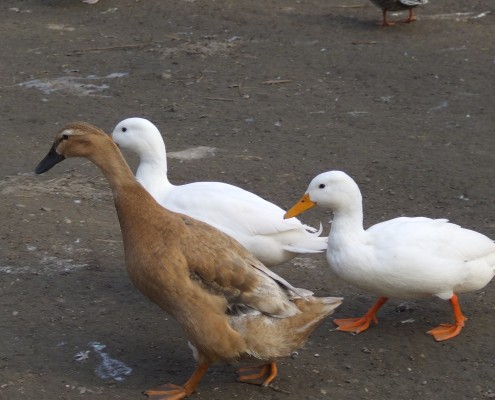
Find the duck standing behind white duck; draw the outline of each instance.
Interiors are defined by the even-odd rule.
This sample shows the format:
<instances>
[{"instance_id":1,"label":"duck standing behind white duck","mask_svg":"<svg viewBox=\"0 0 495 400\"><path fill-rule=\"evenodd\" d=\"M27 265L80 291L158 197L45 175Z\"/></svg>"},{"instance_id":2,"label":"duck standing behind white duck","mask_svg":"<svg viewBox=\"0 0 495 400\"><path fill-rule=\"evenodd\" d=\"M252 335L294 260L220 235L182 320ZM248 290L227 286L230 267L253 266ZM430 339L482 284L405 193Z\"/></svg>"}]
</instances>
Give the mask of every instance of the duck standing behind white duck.
<instances>
[{"instance_id":1,"label":"duck standing behind white duck","mask_svg":"<svg viewBox=\"0 0 495 400\"><path fill-rule=\"evenodd\" d=\"M495 274L495 243L481 233L466 229L442 219L400 217L379 223L363 230L363 212L361 192L352 178L340 171L330 171L319 175L312 180L304 196L286 213L286 217L293 217L317 205L332 209L334 214L328 241L327 260L333 271L346 281L362 289L381 296L363 317L347 319L334 319L340 330L359 333L367 329L372 321L377 322L376 313L389 297L411 299L436 296L451 303L455 319L454 324L443 324L429 331L437 341L447 340L458 335L464 326L466 318L463 314L459 305L457 294L481 289L488 284Z\"/></svg>"},{"instance_id":2,"label":"duck standing behind white duck","mask_svg":"<svg viewBox=\"0 0 495 400\"><path fill-rule=\"evenodd\" d=\"M416 21L416 17L414 15L414 8L420 5L428 4L428 0L370 0L373 4L382 9L382 19L381 26L391 26L395 24L394 22L390 22L387 18L387 12L392 11L396 11L409 10L409 17L401 22L410 23Z\"/></svg>"},{"instance_id":3,"label":"duck standing behind white duck","mask_svg":"<svg viewBox=\"0 0 495 400\"><path fill-rule=\"evenodd\" d=\"M164 141L157 127L148 120L141 118L128 118L117 124L112 133L112 138L122 148L126 148L138 154L140 163L136 172L136 178L155 199L161 205L172 211L184 214L209 224L236 239L266 266L272 267L287 261L302 253L315 253L324 251L327 246L327 238L319 236L322 231L303 224L297 218L284 219L285 211L276 205L263 199L257 195L236 186L220 182L197 182L181 185L174 185L168 180L166 150Z\"/></svg>"}]
</instances>

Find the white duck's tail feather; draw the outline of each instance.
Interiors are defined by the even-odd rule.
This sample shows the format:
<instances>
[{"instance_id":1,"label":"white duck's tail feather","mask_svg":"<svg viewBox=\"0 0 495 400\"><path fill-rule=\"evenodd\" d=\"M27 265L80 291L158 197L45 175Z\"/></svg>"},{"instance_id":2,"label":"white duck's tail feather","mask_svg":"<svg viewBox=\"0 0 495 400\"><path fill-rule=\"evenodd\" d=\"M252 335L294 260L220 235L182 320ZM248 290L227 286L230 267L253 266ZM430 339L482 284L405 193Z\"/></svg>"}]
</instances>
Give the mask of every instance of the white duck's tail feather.
<instances>
[{"instance_id":1,"label":"white duck's tail feather","mask_svg":"<svg viewBox=\"0 0 495 400\"><path fill-rule=\"evenodd\" d=\"M291 243L284 246L284 250L296 253L318 253L326 250L328 245L328 237L324 236L320 236L323 230L321 222L318 231L314 228L309 226L305 226L306 231L304 235L300 235L297 242Z\"/></svg>"},{"instance_id":2,"label":"white duck's tail feather","mask_svg":"<svg viewBox=\"0 0 495 400\"><path fill-rule=\"evenodd\" d=\"M490 250L490 251L479 257L475 260L472 261L474 261L484 259L482 260L489 264L488 265L492 267L492 268L495 273L495 250Z\"/></svg>"}]
</instances>

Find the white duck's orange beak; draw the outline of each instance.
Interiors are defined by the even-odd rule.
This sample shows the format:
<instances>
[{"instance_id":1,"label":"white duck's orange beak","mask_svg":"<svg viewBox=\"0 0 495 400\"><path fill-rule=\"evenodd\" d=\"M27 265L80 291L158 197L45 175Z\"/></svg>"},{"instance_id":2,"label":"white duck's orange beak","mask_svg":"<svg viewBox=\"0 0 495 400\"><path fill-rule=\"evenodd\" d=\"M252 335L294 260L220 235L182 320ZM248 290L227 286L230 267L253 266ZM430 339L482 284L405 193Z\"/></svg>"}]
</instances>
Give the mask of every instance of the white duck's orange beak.
<instances>
[{"instance_id":1,"label":"white duck's orange beak","mask_svg":"<svg viewBox=\"0 0 495 400\"><path fill-rule=\"evenodd\" d=\"M298 202L287 211L284 216L284 220L289 218L294 217L314 207L318 204L310 199L308 192L302 196L302 197Z\"/></svg>"}]
</instances>

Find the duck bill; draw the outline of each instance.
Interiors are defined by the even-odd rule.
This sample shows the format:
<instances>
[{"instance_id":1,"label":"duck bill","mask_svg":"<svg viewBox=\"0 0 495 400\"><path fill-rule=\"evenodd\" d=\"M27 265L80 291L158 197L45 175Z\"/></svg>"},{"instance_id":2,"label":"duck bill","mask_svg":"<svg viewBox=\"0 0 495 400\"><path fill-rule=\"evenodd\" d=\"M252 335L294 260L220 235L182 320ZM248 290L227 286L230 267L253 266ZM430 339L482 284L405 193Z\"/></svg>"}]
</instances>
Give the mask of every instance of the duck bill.
<instances>
[{"instance_id":1,"label":"duck bill","mask_svg":"<svg viewBox=\"0 0 495 400\"><path fill-rule=\"evenodd\" d=\"M49 170L54 166L65 159L66 158L62 155L61 155L56 152L56 143L54 143L51 148L47 155L45 157L37 166L35 170L36 175L37 174L41 174Z\"/></svg>"},{"instance_id":2,"label":"duck bill","mask_svg":"<svg viewBox=\"0 0 495 400\"><path fill-rule=\"evenodd\" d=\"M310 198L308 193L306 193L298 202L285 213L284 218L285 219L291 218L296 216L316 206L317 204L318 203L312 201Z\"/></svg>"}]
</instances>

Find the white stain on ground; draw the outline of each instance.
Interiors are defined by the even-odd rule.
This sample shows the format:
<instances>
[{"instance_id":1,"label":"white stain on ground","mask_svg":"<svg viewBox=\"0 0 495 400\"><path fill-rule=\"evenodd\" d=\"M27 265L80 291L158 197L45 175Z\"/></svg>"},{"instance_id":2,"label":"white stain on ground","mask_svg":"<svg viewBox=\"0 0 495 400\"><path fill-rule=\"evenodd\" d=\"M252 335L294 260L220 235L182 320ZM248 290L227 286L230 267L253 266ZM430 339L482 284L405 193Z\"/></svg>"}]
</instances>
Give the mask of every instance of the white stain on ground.
<instances>
[{"instance_id":1,"label":"white stain on ground","mask_svg":"<svg viewBox=\"0 0 495 400\"><path fill-rule=\"evenodd\" d=\"M85 350L87 351L82 351L78 353L74 356L74 359L79 362L85 361L85 360L89 359L89 356L90 350Z\"/></svg>"},{"instance_id":2,"label":"white stain on ground","mask_svg":"<svg viewBox=\"0 0 495 400\"><path fill-rule=\"evenodd\" d=\"M106 348L106 345L98 342L92 342L88 344L93 348L93 349L101 358L101 364L96 367L94 373L103 380L112 379L119 382L124 380L127 376L131 374L132 368L129 367L124 363L116 359L110 357L108 353L101 351Z\"/></svg>"},{"instance_id":3,"label":"white stain on ground","mask_svg":"<svg viewBox=\"0 0 495 400\"><path fill-rule=\"evenodd\" d=\"M92 252L89 248L83 247L79 238L76 238L73 243L60 244L52 247L55 252L61 256L56 256L52 255L46 251L39 250L37 246L30 244L25 245L26 250L34 260L30 265L26 266L16 265L0 265L0 274L5 274L18 275L23 274L46 275L56 275L64 273L70 273L86 267L90 264L80 261L82 259L87 259L87 255Z\"/></svg>"},{"instance_id":4,"label":"white stain on ground","mask_svg":"<svg viewBox=\"0 0 495 400\"><path fill-rule=\"evenodd\" d=\"M362 117L368 115L366 114L370 114L366 111L351 111L347 113L347 114L353 117Z\"/></svg>"},{"instance_id":5,"label":"white stain on ground","mask_svg":"<svg viewBox=\"0 0 495 400\"><path fill-rule=\"evenodd\" d=\"M196 147L177 152L168 152L166 157L182 160L190 160L201 159L210 156L214 156L217 150L216 148L212 147L202 146L198 146L200 147Z\"/></svg>"},{"instance_id":6,"label":"white stain on ground","mask_svg":"<svg viewBox=\"0 0 495 400\"><path fill-rule=\"evenodd\" d=\"M47 27L49 30L64 31L73 31L76 29L73 27L65 24L61 24L51 23L52 24L48 24Z\"/></svg>"},{"instance_id":7,"label":"white stain on ground","mask_svg":"<svg viewBox=\"0 0 495 400\"><path fill-rule=\"evenodd\" d=\"M54 78L49 78L35 79L20 83L19 86L27 88L34 88L39 90L48 95L57 92L64 92L79 96L94 96L106 90L111 86L103 81L105 80L125 77L129 73L119 72L117 73L112 73L106 76L100 77L94 75L90 75L85 77L69 76Z\"/></svg>"},{"instance_id":8,"label":"white stain on ground","mask_svg":"<svg viewBox=\"0 0 495 400\"><path fill-rule=\"evenodd\" d=\"M63 259L53 256L44 255L41 258L38 265L32 266L0 266L0 273L11 274L36 274L51 275L71 272L85 267L89 264L83 263L78 263L71 259Z\"/></svg>"},{"instance_id":9,"label":"white stain on ground","mask_svg":"<svg viewBox=\"0 0 495 400\"><path fill-rule=\"evenodd\" d=\"M0 194L21 197L33 197L34 194L42 193L43 194L70 197L80 201L81 199L90 200L94 200L111 199L111 193L104 177L98 177L89 178L88 176L75 173L69 173L63 176L48 180L44 180L32 173L27 173L14 176L7 176L0 180Z\"/></svg>"},{"instance_id":10,"label":"white stain on ground","mask_svg":"<svg viewBox=\"0 0 495 400\"><path fill-rule=\"evenodd\" d=\"M310 258L298 257L297 259L293 259L291 262L292 265L297 268L310 269L314 269L319 268L319 264L317 260Z\"/></svg>"},{"instance_id":11,"label":"white stain on ground","mask_svg":"<svg viewBox=\"0 0 495 400\"><path fill-rule=\"evenodd\" d=\"M444 109L448 107L449 103L448 101L442 101L441 103L434 107L430 108L429 112L430 111L434 111Z\"/></svg>"},{"instance_id":12,"label":"white stain on ground","mask_svg":"<svg viewBox=\"0 0 495 400\"><path fill-rule=\"evenodd\" d=\"M470 20L474 20L486 17L487 15L491 14L491 10L479 13L473 12L466 12L460 13L462 12L443 14L429 15L425 15L421 16L421 19L428 19L449 20L453 20L459 22L467 21Z\"/></svg>"}]
</instances>

